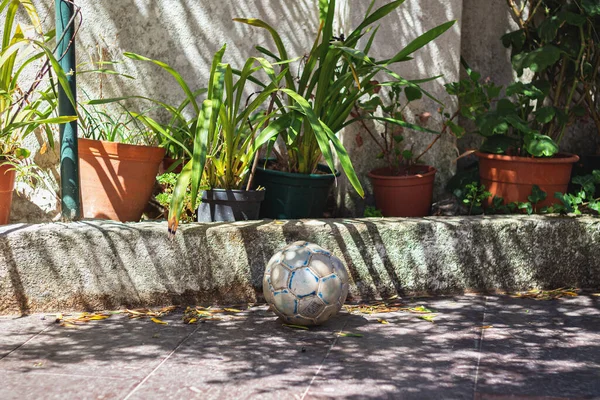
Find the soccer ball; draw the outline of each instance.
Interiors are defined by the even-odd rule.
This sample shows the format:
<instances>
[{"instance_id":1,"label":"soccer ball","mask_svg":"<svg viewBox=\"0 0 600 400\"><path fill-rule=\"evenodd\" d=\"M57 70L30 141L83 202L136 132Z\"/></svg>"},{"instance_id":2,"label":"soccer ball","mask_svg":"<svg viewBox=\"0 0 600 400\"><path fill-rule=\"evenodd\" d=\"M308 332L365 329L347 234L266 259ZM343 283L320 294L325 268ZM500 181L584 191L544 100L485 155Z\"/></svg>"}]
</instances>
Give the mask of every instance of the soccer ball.
<instances>
[{"instance_id":1,"label":"soccer ball","mask_svg":"<svg viewBox=\"0 0 600 400\"><path fill-rule=\"evenodd\" d=\"M340 310L347 296L349 287L348 274L341 260L326 250L315 244L303 241L299 241L287 246L275 254L268 262L263 281L263 293L272 310L287 323L298 325L317 325L326 321Z\"/></svg>"}]
</instances>

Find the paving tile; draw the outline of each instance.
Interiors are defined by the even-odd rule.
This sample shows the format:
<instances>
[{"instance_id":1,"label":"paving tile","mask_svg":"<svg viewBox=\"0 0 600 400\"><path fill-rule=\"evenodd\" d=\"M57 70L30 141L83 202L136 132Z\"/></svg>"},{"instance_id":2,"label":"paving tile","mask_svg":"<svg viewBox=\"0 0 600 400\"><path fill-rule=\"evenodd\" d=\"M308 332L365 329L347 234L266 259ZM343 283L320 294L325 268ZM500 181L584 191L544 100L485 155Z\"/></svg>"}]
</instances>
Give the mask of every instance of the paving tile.
<instances>
[{"instance_id":1,"label":"paving tile","mask_svg":"<svg viewBox=\"0 0 600 400\"><path fill-rule=\"evenodd\" d=\"M597 299L585 296L575 298L547 301L539 301L528 299L517 299L506 296L488 298L488 303L485 323L493 327L484 331L481 359L478 376L477 391L480 398L489 398L493 395L548 398L597 398L600 394L600 309Z\"/></svg>"},{"instance_id":2,"label":"paving tile","mask_svg":"<svg viewBox=\"0 0 600 400\"><path fill-rule=\"evenodd\" d=\"M47 373L115 378L126 377L140 380L144 377L185 338L195 327L180 323L181 315L173 315L163 318L172 323L168 325L158 325L148 320L130 320L119 314L103 321L94 321L76 328L66 328L55 324L0 361L0 370L9 371L17 371L30 374Z\"/></svg>"},{"instance_id":3,"label":"paving tile","mask_svg":"<svg viewBox=\"0 0 600 400\"><path fill-rule=\"evenodd\" d=\"M302 395L317 371L334 340L334 332L339 331L345 322L347 315L334 318L324 325L307 330L297 330L282 326L273 313L263 311L244 315L238 315L238 319L227 321L209 321L201 325L198 331L177 350L175 354L156 371L130 398L145 399L155 394L164 399L195 397L205 399L239 399L253 398L270 399L293 398Z\"/></svg>"},{"instance_id":4,"label":"paving tile","mask_svg":"<svg viewBox=\"0 0 600 400\"><path fill-rule=\"evenodd\" d=\"M474 377L476 369L480 330L483 313L483 302L472 296L438 300L423 300L412 302L409 306L423 305L438 312L434 323L419 319L417 314L403 312L381 315L351 316L344 331L365 335L361 337L340 337L308 393L308 398L332 398L341 397L351 399L380 398L424 399L433 398L457 399L473 397ZM383 316L389 323L384 325L376 321Z\"/></svg>"},{"instance_id":5,"label":"paving tile","mask_svg":"<svg viewBox=\"0 0 600 400\"><path fill-rule=\"evenodd\" d=\"M0 317L0 359L4 358L9 353L47 328L52 322L44 317L42 316L29 316L27 317Z\"/></svg>"},{"instance_id":6,"label":"paving tile","mask_svg":"<svg viewBox=\"0 0 600 400\"><path fill-rule=\"evenodd\" d=\"M0 371L0 398L4 400L43 399L109 399L122 398L136 385L136 380L130 379L117 379L95 378L48 373L32 374L9 371Z\"/></svg>"}]
</instances>

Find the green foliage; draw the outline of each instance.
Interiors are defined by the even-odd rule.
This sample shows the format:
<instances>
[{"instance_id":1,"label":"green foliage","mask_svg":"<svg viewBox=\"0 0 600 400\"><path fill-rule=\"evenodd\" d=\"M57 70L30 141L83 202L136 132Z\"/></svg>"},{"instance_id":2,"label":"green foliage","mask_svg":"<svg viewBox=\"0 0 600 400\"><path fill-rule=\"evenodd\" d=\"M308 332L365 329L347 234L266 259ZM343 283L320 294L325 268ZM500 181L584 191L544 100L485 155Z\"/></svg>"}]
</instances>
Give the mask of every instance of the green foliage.
<instances>
[{"instance_id":1,"label":"green foliage","mask_svg":"<svg viewBox=\"0 0 600 400\"><path fill-rule=\"evenodd\" d=\"M556 192L553 196L561 202L539 209L535 206L547 198L547 193L542 190L535 184L532 188L532 193L528 198L529 202L503 204L503 199L499 197L495 197L492 202L492 207L488 208L487 212L491 214L509 214L522 210L529 214L536 213L540 213L544 214L551 213L572 214L579 215L583 213L600 213L600 198L595 198L596 185L600 185L600 170L595 170L592 174L574 177L572 183L580 188L574 193L564 193Z\"/></svg>"},{"instance_id":2,"label":"green foliage","mask_svg":"<svg viewBox=\"0 0 600 400\"><path fill-rule=\"evenodd\" d=\"M177 182L177 174L173 173L164 173L156 178L162 189L162 193L158 194L156 198L160 205L169 211L172 200L174 189ZM196 209L193 205L191 194L191 186L186 191L183 203L185 205L179 221L185 223L194 222L196 217ZM197 196L196 203L200 203L201 199L201 196Z\"/></svg>"},{"instance_id":3,"label":"green foliage","mask_svg":"<svg viewBox=\"0 0 600 400\"><path fill-rule=\"evenodd\" d=\"M483 213L483 202L492 195L491 193L485 189L485 186L476 182L473 182L466 185L463 192L464 194L460 199L468 208L468 214L470 215Z\"/></svg>"},{"instance_id":4,"label":"green foliage","mask_svg":"<svg viewBox=\"0 0 600 400\"><path fill-rule=\"evenodd\" d=\"M383 218L383 215L381 211L375 207L371 206L366 206L364 212L363 216L366 218Z\"/></svg>"},{"instance_id":5,"label":"green foliage","mask_svg":"<svg viewBox=\"0 0 600 400\"><path fill-rule=\"evenodd\" d=\"M282 170L309 174L316 171L319 160L324 159L330 169L334 171L334 156L336 155L351 184L360 195L364 194L349 157L337 135L342 128L359 120L360 116L348 120L358 100L377 91L383 85L393 84L411 87L407 95L412 99L430 95L413 83L402 78L388 68L392 64L410 60L410 55L429 43L452 26L455 21L443 24L419 36L390 58L378 61L368 55L378 29L374 24L389 14L402 4L404 0L392 1L374 10L375 1L371 2L366 16L346 38L335 38L333 30L336 0L319 1L321 23L310 52L302 57L297 78L293 77L290 71L285 72L285 87L307 100L305 106L313 110L318 120L313 121L299 113L299 107L287 107L279 118L282 122L278 133L285 146L282 153L273 149ZM266 51L261 47L256 47L268 57L275 55L275 61L290 59L281 38L273 28L262 20L236 18L235 21L268 30L278 51ZM382 83L374 83L373 78L378 73L390 80ZM358 48L360 38L365 38L363 47ZM324 132L317 128L322 125L328 128ZM288 95L287 102L293 101Z\"/></svg>"},{"instance_id":6,"label":"green foliage","mask_svg":"<svg viewBox=\"0 0 600 400\"><path fill-rule=\"evenodd\" d=\"M502 40L504 45L511 50L513 68L520 77L526 68L533 72L533 81L542 83L549 88L542 99L538 99L537 121L542 124L539 128L540 134L551 138L559 144L567 127L579 119L591 117L600 133L600 108L597 100L600 94L600 30L600 3L596 0L579 0L571 1L541 0L537 1L511 0L508 5L520 28L503 36ZM544 111L542 104L548 107Z\"/></svg>"},{"instance_id":7,"label":"green foliage","mask_svg":"<svg viewBox=\"0 0 600 400\"><path fill-rule=\"evenodd\" d=\"M553 107L543 105L550 89L545 82L537 81L529 83L516 82L508 86L505 93L507 97L501 97L502 88L482 79L480 74L472 70L463 59L463 64L468 74L468 78L456 83L451 83L446 85L447 92L458 97L460 107L459 111L462 116L473 121L476 127L475 133L482 136L486 139L479 150L495 154L506 154L523 156L550 157L558 152L558 144L550 137L541 133L546 125L560 118L560 113Z\"/></svg>"},{"instance_id":8,"label":"green foliage","mask_svg":"<svg viewBox=\"0 0 600 400\"><path fill-rule=\"evenodd\" d=\"M50 146L54 145L53 134L49 124L65 123L76 120L75 116L57 117L53 115L57 105L57 85L61 85L70 101L75 102L66 77L49 47L54 33L45 35L42 31L39 16L33 4L27 0L5 0L0 3L0 14L4 15L3 35L0 50L0 158L4 161L15 163L20 159L28 156L30 152L21 147L23 140L36 129L43 128ZM32 84L27 90L23 87L24 73L33 74ZM19 15L27 16L29 25L16 21Z\"/></svg>"},{"instance_id":9,"label":"green foliage","mask_svg":"<svg viewBox=\"0 0 600 400\"><path fill-rule=\"evenodd\" d=\"M96 140L153 146L155 146L161 141L161 137L156 137L155 133L148 129L129 110L119 103L118 106L122 109L120 113L116 113L100 105L88 105L85 103L79 103L79 108L81 117L78 122L80 130L85 138Z\"/></svg>"},{"instance_id":10,"label":"green foliage","mask_svg":"<svg viewBox=\"0 0 600 400\"><path fill-rule=\"evenodd\" d=\"M556 212L565 214L572 213L579 216L582 212L587 212L600 213L600 199L595 197L596 185L600 185L600 170L594 170L592 174L574 177L572 183L581 188L575 193L555 193L555 198L559 199L562 203L549 207L548 212Z\"/></svg>"},{"instance_id":11,"label":"green foliage","mask_svg":"<svg viewBox=\"0 0 600 400\"><path fill-rule=\"evenodd\" d=\"M364 129L378 146L381 151L376 157L385 160L392 174L397 175L403 170L415 163L415 159L412 145L407 150L403 134L404 128L437 134L437 132L406 122L402 114L405 108L410 102L419 98L414 92L410 93L409 89L418 90L413 87L406 87L403 94L403 84L390 83L387 88L386 101L380 96L379 91L357 102L354 115L362 115L360 121ZM383 122L384 128L382 132L374 132L365 122L366 118ZM402 101L403 97L406 101Z\"/></svg>"},{"instance_id":12,"label":"green foliage","mask_svg":"<svg viewBox=\"0 0 600 400\"><path fill-rule=\"evenodd\" d=\"M308 101L291 89L280 87L280 83L288 74L287 61L278 63L283 69L279 74L275 73L273 64L263 58L248 58L241 71L234 71L230 64L222 62L226 47L224 46L214 55L207 89L193 92L179 73L165 63L132 53L124 53L131 59L153 63L172 75L186 95L184 102L177 108L155 100L151 100L162 107L172 115L171 122L164 127L148 116L137 114L137 118L158 134L177 144L189 159L183 168L173 192L169 215L169 230L175 232L184 204L186 193L190 185L193 208L201 186L205 184L210 188L239 189L251 186L246 183L256 153L264 143L269 143L285 127L289 127L291 115L306 121L313 133L325 137L335 137L330 129L318 119ZM264 85L253 75L259 71L263 71L270 81ZM257 85L259 90L251 97L245 98L250 83ZM194 112L192 118L186 119L183 112L189 106ZM288 104L283 106L277 95L287 96ZM196 97L205 92L207 97L200 103ZM347 155L342 148L337 147L338 156ZM184 137L184 142L173 136L173 131ZM262 106L269 102L266 112ZM332 140L334 146L342 146ZM322 151L330 152L329 146Z\"/></svg>"}]
</instances>

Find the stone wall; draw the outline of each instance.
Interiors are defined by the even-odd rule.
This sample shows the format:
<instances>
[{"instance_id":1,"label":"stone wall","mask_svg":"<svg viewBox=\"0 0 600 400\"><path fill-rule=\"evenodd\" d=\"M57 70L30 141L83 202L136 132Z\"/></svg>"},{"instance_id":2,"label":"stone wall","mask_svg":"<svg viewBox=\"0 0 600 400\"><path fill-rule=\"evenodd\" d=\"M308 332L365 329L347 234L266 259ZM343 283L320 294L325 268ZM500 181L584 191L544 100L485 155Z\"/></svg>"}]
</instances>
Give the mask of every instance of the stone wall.
<instances>
[{"instance_id":1,"label":"stone wall","mask_svg":"<svg viewBox=\"0 0 600 400\"><path fill-rule=\"evenodd\" d=\"M418 294L455 294L470 291L484 292L525 290L532 287L554 289L558 287L600 288L600 218L513 216L509 217L424 218L414 219L340 219L291 221L253 221L221 224L190 224L182 226L174 240L168 238L166 223L146 223L124 224L108 221L88 221L66 224L13 225L0 228L0 314L51 311L115 309L121 307L226 303L236 304L261 300L264 267L273 254L287 244L300 240L313 242L333 252L345 263L350 277L350 300L368 300Z\"/></svg>"}]
</instances>

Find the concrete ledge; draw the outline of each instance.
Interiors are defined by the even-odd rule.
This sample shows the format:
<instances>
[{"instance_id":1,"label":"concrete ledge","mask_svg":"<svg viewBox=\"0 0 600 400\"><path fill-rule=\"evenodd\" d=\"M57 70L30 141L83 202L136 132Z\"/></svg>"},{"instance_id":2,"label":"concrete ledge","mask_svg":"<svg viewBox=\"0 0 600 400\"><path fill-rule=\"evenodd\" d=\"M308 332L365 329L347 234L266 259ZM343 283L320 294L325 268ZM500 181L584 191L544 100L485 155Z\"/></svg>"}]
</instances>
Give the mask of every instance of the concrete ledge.
<instances>
[{"instance_id":1,"label":"concrete ledge","mask_svg":"<svg viewBox=\"0 0 600 400\"><path fill-rule=\"evenodd\" d=\"M165 223L122 224L108 221L87 221L69 224L11 225L0 229L0 314L63 310L108 309L124 306L153 306L167 304L215 302L240 303L261 299L261 282L264 265L273 253L287 243L299 240L311 241L331 250L346 263L352 280L351 297L365 299L412 293L458 293L466 291L510 291L536 287L567 287L600 288L600 219L588 217L576 218L564 217L512 216L455 218L264 221L224 224L194 224L183 226L174 241L167 237Z\"/></svg>"}]
</instances>

